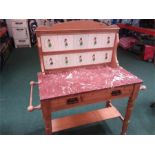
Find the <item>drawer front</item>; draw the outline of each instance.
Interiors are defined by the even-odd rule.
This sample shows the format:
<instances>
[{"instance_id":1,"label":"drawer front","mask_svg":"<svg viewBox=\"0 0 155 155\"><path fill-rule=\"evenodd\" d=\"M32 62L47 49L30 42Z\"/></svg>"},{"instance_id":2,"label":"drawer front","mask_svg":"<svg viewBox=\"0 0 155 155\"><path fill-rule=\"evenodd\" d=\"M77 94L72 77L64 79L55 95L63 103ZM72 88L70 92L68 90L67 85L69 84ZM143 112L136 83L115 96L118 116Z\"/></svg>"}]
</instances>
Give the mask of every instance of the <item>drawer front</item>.
<instances>
[{"instance_id":1,"label":"drawer front","mask_svg":"<svg viewBox=\"0 0 155 155\"><path fill-rule=\"evenodd\" d=\"M94 48L92 49L97 48L103 48L103 44L102 46L101 42L102 44L101 39L101 34L89 34L88 47L89 49Z\"/></svg>"},{"instance_id":2,"label":"drawer front","mask_svg":"<svg viewBox=\"0 0 155 155\"><path fill-rule=\"evenodd\" d=\"M88 39L89 35L85 34L80 34L78 35L74 35L74 49L87 49L88 47L88 41L89 37Z\"/></svg>"},{"instance_id":3,"label":"drawer front","mask_svg":"<svg viewBox=\"0 0 155 155\"><path fill-rule=\"evenodd\" d=\"M112 97L110 98L116 98L120 97L118 98L123 97L129 96L132 92L133 91L133 87L131 84L130 86L126 86L115 88L114 87L111 91L110 89L110 94L108 94Z\"/></svg>"},{"instance_id":4,"label":"drawer front","mask_svg":"<svg viewBox=\"0 0 155 155\"><path fill-rule=\"evenodd\" d=\"M100 90L102 91L98 91L92 92L84 93L81 95L84 103L95 103L103 101L108 100L110 99L110 95L109 90Z\"/></svg>"},{"instance_id":5,"label":"drawer front","mask_svg":"<svg viewBox=\"0 0 155 155\"><path fill-rule=\"evenodd\" d=\"M42 50L45 52L53 51L57 51L59 49L58 46L59 48L58 43L58 39L57 35L52 35L54 36L41 36L41 38Z\"/></svg>"},{"instance_id":6,"label":"drawer front","mask_svg":"<svg viewBox=\"0 0 155 155\"><path fill-rule=\"evenodd\" d=\"M110 50L105 50L107 51L103 51L87 52L79 53L69 54L65 54L53 55L43 56L44 63L45 69L52 69L63 68L79 66L87 65L98 64L111 62L112 56L112 51Z\"/></svg>"},{"instance_id":7,"label":"drawer front","mask_svg":"<svg viewBox=\"0 0 155 155\"><path fill-rule=\"evenodd\" d=\"M61 68L62 64L62 59L60 55L54 55L50 56L44 56L43 58L45 69L48 69L46 70L51 69Z\"/></svg>"},{"instance_id":8,"label":"drawer front","mask_svg":"<svg viewBox=\"0 0 155 155\"><path fill-rule=\"evenodd\" d=\"M113 47L114 46L115 34L113 33L103 33L105 34L100 34L101 40L100 45L105 48Z\"/></svg>"},{"instance_id":9,"label":"drawer front","mask_svg":"<svg viewBox=\"0 0 155 155\"><path fill-rule=\"evenodd\" d=\"M28 37L28 30L25 28L13 28L13 35L15 39L27 39Z\"/></svg>"},{"instance_id":10,"label":"drawer front","mask_svg":"<svg viewBox=\"0 0 155 155\"><path fill-rule=\"evenodd\" d=\"M59 49L57 49L63 51L68 50L73 50L74 49L73 46L73 35L58 35L58 39Z\"/></svg>"},{"instance_id":11,"label":"drawer front","mask_svg":"<svg viewBox=\"0 0 155 155\"><path fill-rule=\"evenodd\" d=\"M97 102L104 101L117 98L130 96L130 94L131 94L133 90L133 86L127 86L123 87L125 86L121 87L115 88L104 90L103 90L92 92L82 94L82 98L84 103L93 103Z\"/></svg>"},{"instance_id":12,"label":"drawer front","mask_svg":"<svg viewBox=\"0 0 155 155\"><path fill-rule=\"evenodd\" d=\"M82 105L82 97L81 99L80 95L73 95L69 97L65 97L57 99L51 101L51 110L54 111L58 111L59 110L71 108Z\"/></svg>"},{"instance_id":13,"label":"drawer front","mask_svg":"<svg viewBox=\"0 0 155 155\"><path fill-rule=\"evenodd\" d=\"M16 21L12 21L12 27L16 28L27 27L27 23L26 20L18 20Z\"/></svg>"},{"instance_id":14,"label":"drawer front","mask_svg":"<svg viewBox=\"0 0 155 155\"><path fill-rule=\"evenodd\" d=\"M29 39L17 39L19 40L15 40L15 44L18 45L29 45L30 44Z\"/></svg>"}]
</instances>

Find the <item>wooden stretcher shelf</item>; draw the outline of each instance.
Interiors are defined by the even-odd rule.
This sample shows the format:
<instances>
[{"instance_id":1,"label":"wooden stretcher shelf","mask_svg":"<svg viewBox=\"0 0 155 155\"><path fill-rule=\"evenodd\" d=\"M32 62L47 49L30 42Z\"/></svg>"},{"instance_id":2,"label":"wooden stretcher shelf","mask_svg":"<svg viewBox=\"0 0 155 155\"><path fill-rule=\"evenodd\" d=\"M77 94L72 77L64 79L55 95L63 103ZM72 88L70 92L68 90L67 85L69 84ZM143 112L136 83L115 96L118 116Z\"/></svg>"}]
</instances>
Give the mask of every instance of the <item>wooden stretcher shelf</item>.
<instances>
[{"instance_id":1,"label":"wooden stretcher shelf","mask_svg":"<svg viewBox=\"0 0 155 155\"><path fill-rule=\"evenodd\" d=\"M122 117L119 111L114 107L109 107L107 108L102 109L98 110L95 110L93 111L80 114L76 114L71 116L67 116L62 118L52 119L52 133L55 132L61 131L66 129L73 128L79 126L80 126L97 122L105 120L119 117L122 118Z\"/></svg>"}]
</instances>

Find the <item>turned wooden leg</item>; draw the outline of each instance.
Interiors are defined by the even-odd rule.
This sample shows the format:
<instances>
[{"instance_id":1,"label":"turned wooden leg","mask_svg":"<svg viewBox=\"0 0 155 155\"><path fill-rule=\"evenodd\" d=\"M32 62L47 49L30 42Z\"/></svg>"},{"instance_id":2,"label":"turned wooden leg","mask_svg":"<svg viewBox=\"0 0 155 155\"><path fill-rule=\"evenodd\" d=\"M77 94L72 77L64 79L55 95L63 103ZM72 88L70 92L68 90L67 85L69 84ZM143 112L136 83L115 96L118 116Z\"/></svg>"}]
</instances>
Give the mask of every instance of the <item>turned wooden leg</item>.
<instances>
[{"instance_id":1,"label":"turned wooden leg","mask_svg":"<svg viewBox=\"0 0 155 155\"><path fill-rule=\"evenodd\" d=\"M48 135L52 134L52 127L51 116L51 112L50 107L48 103L42 103L41 105L42 109L41 107L42 111L42 113L45 125L45 133Z\"/></svg>"},{"instance_id":2,"label":"turned wooden leg","mask_svg":"<svg viewBox=\"0 0 155 155\"><path fill-rule=\"evenodd\" d=\"M133 91L130 97L129 98L127 107L125 117L123 123L121 134L126 134L127 129L128 127L128 123L129 125L131 115L133 110L134 104L135 99L136 99L140 88L140 84L136 84L133 89Z\"/></svg>"}]
</instances>

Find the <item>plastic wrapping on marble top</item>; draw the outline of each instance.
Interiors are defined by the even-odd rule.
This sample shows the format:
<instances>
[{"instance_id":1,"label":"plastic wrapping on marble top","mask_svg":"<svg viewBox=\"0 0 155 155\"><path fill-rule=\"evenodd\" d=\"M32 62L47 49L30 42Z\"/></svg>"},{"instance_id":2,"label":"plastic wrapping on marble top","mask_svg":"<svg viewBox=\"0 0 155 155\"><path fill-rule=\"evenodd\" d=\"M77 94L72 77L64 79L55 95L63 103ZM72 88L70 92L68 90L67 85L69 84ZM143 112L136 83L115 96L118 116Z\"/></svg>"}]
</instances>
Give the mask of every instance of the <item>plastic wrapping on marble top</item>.
<instances>
[{"instance_id":1,"label":"plastic wrapping on marble top","mask_svg":"<svg viewBox=\"0 0 155 155\"><path fill-rule=\"evenodd\" d=\"M104 67L101 65L97 66L89 67L84 67L62 71L54 72L50 74L47 74L43 75L42 73L38 73L39 89L40 100L50 99L65 96L87 92L96 90L100 90L122 86L134 84L138 83L142 83L142 80L140 79L136 76L127 71L121 67L115 68L108 67L108 66Z\"/></svg>"}]
</instances>

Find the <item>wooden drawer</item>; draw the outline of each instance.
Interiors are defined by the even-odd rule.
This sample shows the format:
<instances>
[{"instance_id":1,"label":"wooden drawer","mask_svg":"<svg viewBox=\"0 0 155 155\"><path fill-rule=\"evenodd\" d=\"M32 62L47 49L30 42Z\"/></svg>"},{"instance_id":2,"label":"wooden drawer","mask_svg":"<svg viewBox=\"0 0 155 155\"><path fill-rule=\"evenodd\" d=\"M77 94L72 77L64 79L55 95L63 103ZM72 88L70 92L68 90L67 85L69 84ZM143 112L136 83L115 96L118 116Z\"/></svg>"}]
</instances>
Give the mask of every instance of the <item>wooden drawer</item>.
<instances>
[{"instance_id":1,"label":"wooden drawer","mask_svg":"<svg viewBox=\"0 0 155 155\"><path fill-rule=\"evenodd\" d=\"M87 49L88 47L88 43L89 35L85 34L79 34L77 35L78 34L74 35L74 49Z\"/></svg>"},{"instance_id":2,"label":"wooden drawer","mask_svg":"<svg viewBox=\"0 0 155 155\"><path fill-rule=\"evenodd\" d=\"M57 49L63 51L68 50L73 50L74 49L73 44L73 35L58 35L58 39L59 49Z\"/></svg>"},{"instance_id":3,"label":"wooden drawer","mask_svg":"<svg viewBox=\"0 0 155 155\"><path fill-rule=\"evenodd\" d=\"M122 87L115 88L104 90L96 91L82 94L82 98L84 103L93 103L97 102L104 101L117 98L125 97L130 96L131 92L132 94L133 86L124 86Z\"/></svg>"},{"instance_id":4,"label":"wooden drawer","mask_svg":"<svg viewBox=\"0 0 155 155\"><path fill-rule=\"evenodd\" d=\"M100 34L100 37L101 39L100 43L103 49L103 46L105 48L109 48L114 46L115 34L113 33L102 33L104 34Z\"/></svg>"},{"instance_id":5,"label":"wooden drawer","mask_svg":"<svg viewBox=\"0 0 155 155\"><path fill-rule=\"evenodd\" d=\"M94 48L92 49L97 48L102 48L101 41L101 35L99 34L89 34L88 47L89 49Z\"/></svg>"},{"instance_id":6,"label":"wooden drawer","mask_svg":"<svg viewBox=\"0 0 155 155\"><path fill-rule=\"evenodd\" d=\"M114 88L111 90L110 90L109 94L110 92L109 96L110 95L112 99L117 98L125 97L130 96L133 90L133 85L128 85L130 86L126 86Z\"/></svg>"},{"instance_id":7,"label":"wooden drawer","mask_svg":"<svg viewBox=\"0 0 155 155\"><path fill-rule=\"evenodd\" d=\"M51 110L53 111L57 111L59 110L71 108L82 105L82 99L80 95L73 95L69 97L66 97L55 99L51 101Z\"/></svg>"},{"instance_id":8,"label":"wooden drawer","mask_svg":"<svg viewBox=\"0 0 155 155\"><path fill-rule=\"evenodd\" d=\"M48 69L46 70L51 69L61 68L62 64L62 59L60 55L53 55L49 56L44 56L43 58L45 69Z\"/></svg>"},{"instance_id":9,"label":"wooden drawer","mask_svg":"<svg viewBox=\"0 0 155 155\"><path fill-rule=\"evenodd\" d=\"M27 23L26 20L15 20L17 21L12 21L12 27L17 28L27 27Z\"/></svg>"},{"instance_id":10,"label":"wooden drawer","mask_svg":"<svg viewBox=\"0 0 155 155\"><path fill-rule=\"evenodd\" d=\"M53 35L51 36L45 35L47 36L41 36L41 38L42 50L45 52L54 51L58 51L60 45L58 43L58 36L57 35Z\"/></svg>"},{"instance_id":11,"label":"wooden drawer","mask_svg":"<svg viewBox=\"0 0 155 155\"><path fill-rule=\"evenodd\" d=\"M110 98L110 94L108 90L101 90L97 91L85 93L81 95L84 103L93 103L100 102L105 100L109 100Z\"/></svg>"},{"instance_id":12,"label":"wooden drawer","mask_svg":"<svg viewBox=\"0 0 155 155\"><path fill-rule=\"evenodd\" d=\"M15 39L27 39L28 37L28 32L27 28L13 28L13 35Z\"/></svg>"}]
</instances>

